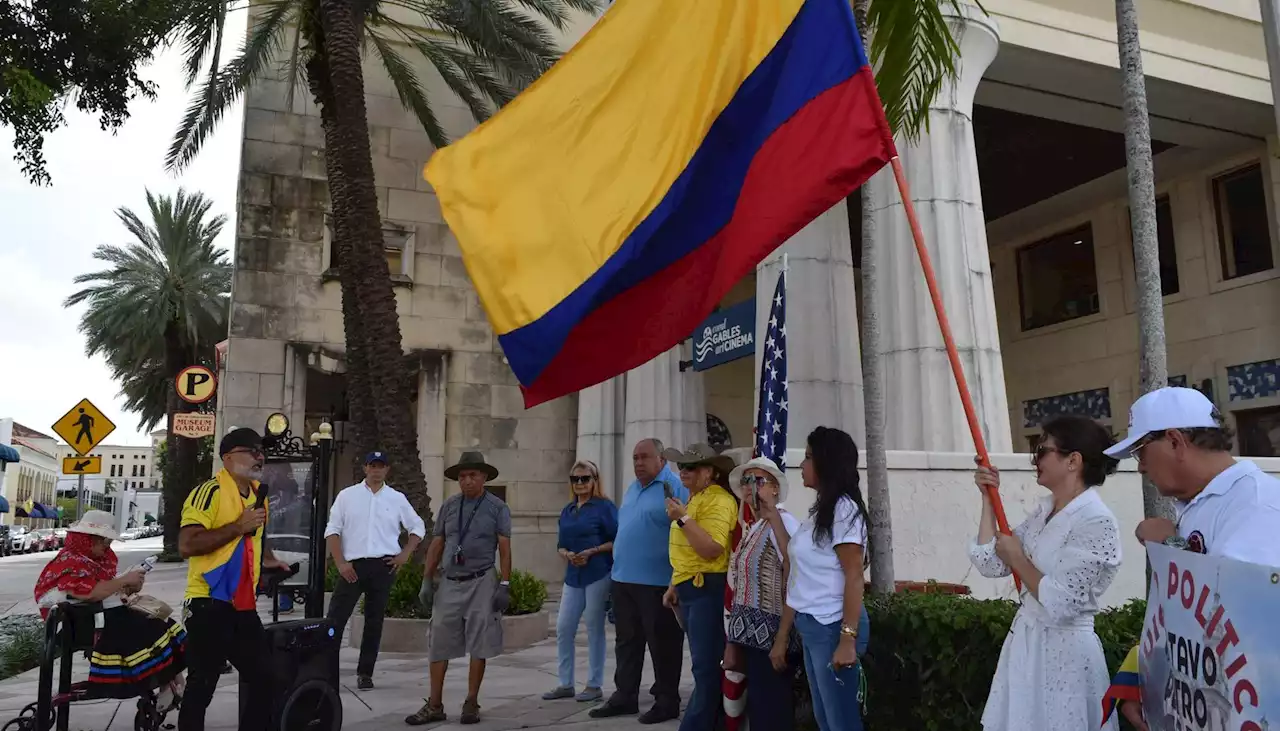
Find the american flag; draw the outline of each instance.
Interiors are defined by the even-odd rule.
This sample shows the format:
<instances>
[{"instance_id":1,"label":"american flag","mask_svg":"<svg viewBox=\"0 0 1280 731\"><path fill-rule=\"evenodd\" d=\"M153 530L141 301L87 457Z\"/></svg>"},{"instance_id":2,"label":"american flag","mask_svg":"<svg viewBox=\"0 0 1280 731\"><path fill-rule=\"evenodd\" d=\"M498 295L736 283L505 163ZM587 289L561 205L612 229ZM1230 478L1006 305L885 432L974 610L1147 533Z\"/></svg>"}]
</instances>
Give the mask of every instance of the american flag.
<instances>
[{"instance_id":1,"label":"american flag","mask_svg":"<svg viewBox=\"0 0 1280 731\"><path fill-rule=\"evenodd\" d=\"M788 393L786 352L785 283L785 267L780 274L771 304L760 376L759 407L756 429L756 455L766 457L785 469L788 416Z\"/></svg>"}]
</instances>

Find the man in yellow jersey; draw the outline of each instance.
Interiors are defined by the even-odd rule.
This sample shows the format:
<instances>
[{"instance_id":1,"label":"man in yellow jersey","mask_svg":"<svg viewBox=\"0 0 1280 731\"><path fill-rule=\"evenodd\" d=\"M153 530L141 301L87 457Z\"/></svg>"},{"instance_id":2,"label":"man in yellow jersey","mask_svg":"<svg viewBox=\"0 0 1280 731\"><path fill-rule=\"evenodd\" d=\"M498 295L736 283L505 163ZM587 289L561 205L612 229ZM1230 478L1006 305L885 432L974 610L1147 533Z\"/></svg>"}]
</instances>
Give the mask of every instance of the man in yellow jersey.
<instances>
[{"instance_id":1,"label":"man in yellow jersey","mask_svg":"<svg viewBox=\"0 0 1280 731\"><path fill-rule=\"evenodd\" d=\"M251 429L239 428L225 434L218 448L223 467L213 479L192 490L183 506L178 550L189 562L183 620L187 634L188 683L179 714L179 731L203 731L207 709L225 664L228 660L240 674L243 690L255 696L241 701L240 731L266 731L273 689L268 668L267 639L256 609L256 592L261 570L285 567L263 544L262 529L267 519L267 504L257 498L264 460L261 437Z\"/></svg>"},{"instance_id":2,"label":"man in yellow jersey","mask_svg":"<svg viewBox=\"0 0 1280 731\"><path fill-rule=\"evenodd\" d=\"M666 512L670 520L669 551L672 573L671 585L664 596L663 603L677 612L688 638L694 689L680 726L680 731L701 731L714 728L722 706L720 662L725 651L724 605L731 533L737 522L738 504L733 494L723 487L734 464L732 458L720 455L707 444L695 444L685 451L669 449L662 456L678 465L682 483L690 495L687 505L674 496L666 499Z\"/></svg>"}]
</instances>

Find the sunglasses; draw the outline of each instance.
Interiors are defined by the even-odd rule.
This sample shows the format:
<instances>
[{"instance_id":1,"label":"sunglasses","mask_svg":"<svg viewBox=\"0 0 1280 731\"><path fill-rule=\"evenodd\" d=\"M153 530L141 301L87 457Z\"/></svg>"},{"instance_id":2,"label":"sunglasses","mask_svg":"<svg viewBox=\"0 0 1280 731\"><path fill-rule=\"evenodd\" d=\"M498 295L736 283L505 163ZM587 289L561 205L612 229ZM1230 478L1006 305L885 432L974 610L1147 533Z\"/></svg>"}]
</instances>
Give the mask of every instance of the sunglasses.
<instances>
[{"instance_id":1,"label":"sunglasses","mask_svg":"<svg viewBox=\"0 0 1280 731\"><path fill-rule=\"evenodd\" d=\"M569 477L571 484L588 484L596 478L590 475L573 475Z\"/></svg>"},{"instance_id":2,"label":"sunglasses","mask_svg":"<svg viewBox=\"0 0 1280 731\"><path fill-rule=\"evenodd\" d=\"M758 475L743 475L740 480L740 485L745 486L750 486L754 485L758 487L771 484L769 479Z\"/></svg>"},{"instance_id":3,"label":"sunglasses","mask_svg":"<svg viewBox=\"0 0 1280 731\"><path fill-rule=\"evenodd\" d=\"M1044 445L1039 445L1034 451L1032 457L1032 463L1034 464L1049 454L1057 454L1066 455L1063 451L1055 447Z\"/></svg>"}]
</instances>

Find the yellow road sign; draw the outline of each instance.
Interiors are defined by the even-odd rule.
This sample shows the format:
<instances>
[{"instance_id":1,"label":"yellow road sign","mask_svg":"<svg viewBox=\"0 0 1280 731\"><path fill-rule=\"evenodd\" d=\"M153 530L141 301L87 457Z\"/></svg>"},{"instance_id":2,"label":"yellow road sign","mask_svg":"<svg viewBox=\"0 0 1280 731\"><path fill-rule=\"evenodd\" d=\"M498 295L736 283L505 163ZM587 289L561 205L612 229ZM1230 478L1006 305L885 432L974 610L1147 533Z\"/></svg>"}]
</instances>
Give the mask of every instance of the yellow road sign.
<instances>
[{"instance_id":1,"label":"yellow road sign","mask_svg":"<svg viewBox=\"0 0 1280 731\"><path fill-rule=\"evenodd\" d=\"M203 366L190 366L180 371L175 381L175 388L179 396L186 402L196 404L208 401L214 394L216 387L216 378L211 370Z\"/></svg>"},{"instance_id":2,"label":"yellow road sign","mask_svg":"<svg viewBox=\"0 0 1280 731\"><path fill-rule=\"evenodd\" d=\"M83 455L90 451L105 439L115 429L115 425L95 406L87 399L83 399L53 425L52 429L79 455Z\"/></svg>"},{"instance_id":3,"label":"yellow road sign","mask_svg":"<svg viewBox=\"0 0 1280 731\"><path fill-rule=\"evenodd\" d=\"M64 457L62 463L62 474L73 475L101 474L102 460L100 456L91 456L89 457Z\"/></svg>"}]
</instances>

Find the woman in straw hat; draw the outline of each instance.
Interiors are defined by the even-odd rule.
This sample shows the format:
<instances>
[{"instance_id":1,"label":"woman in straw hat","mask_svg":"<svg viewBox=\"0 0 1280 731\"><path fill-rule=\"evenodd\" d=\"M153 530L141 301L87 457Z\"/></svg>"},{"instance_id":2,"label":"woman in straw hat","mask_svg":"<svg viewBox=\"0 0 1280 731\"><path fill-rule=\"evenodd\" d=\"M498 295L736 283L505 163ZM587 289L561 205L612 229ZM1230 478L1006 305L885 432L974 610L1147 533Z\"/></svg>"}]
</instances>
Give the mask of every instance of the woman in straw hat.
<instances>
[{"instance_id":1,"label":"woman in straw hat","mask_svg":"<svg viewBox=\"0 0 1280 731\"><path fill-rule=\"evenodd\" d=\"M669 541L672 582L663 599L664 604L677 612L689 642L694 689L680 726L681 731L705 731L713 728L722 708L720 663L724 653L724 601L732 531L737 521L738 506L734 496L723 487L724 477L734 466L732 458L719 454L707 444L695 444L685 451L669 449L662 456L679 466L682 484L689 490L690 498L687 506L674 496L666 499L667 515L671 522Z\"/></svg>"},{"instance_id":2,"label":"woman in straw hat","mask_svg":"<svg viewBox=\"0 0 1280 731\"><path fill-rule=\"evenodd\" d=\"M145 574L142 569L133 569L117 577L117 557L110 544L120 537L112 527L114 517L105 511L89 510L80 521L69 527L64 547L44 569L35 585L35 600L44 618L60 602L104 602L104 626L96 639L91 655L88 681L80 687L93 697L132 698L150 691L162 690L159 706L161 713L174 707L181 690L181 673L185 667L185 634L181 626L169 619L161 619L131 608L121 600L122 596L135 594L142 586Z\"/></svg>"},{"instance_id":3,"label":"woman in straw hat","mask_svg":"<svg viewBox=\"0 0 1280 731\"><path fill-rule=\"evenodd\" d=\"M798 635L792 631L792 617L785 612L788 538L800 529L801 521L782 507L788 488L787 477L771 459L758 457L732 470L728 480L742 504L750 508L757 519L747 529L730 561L728 579L733 595L727 627L727 641L724 656L724 668L746 675L746 706L749 728L788 731L794 727L792 682L801 654Z\"/></svg>"}]
</instances>

